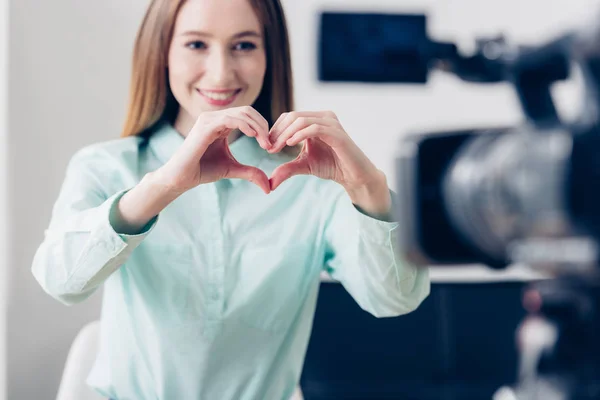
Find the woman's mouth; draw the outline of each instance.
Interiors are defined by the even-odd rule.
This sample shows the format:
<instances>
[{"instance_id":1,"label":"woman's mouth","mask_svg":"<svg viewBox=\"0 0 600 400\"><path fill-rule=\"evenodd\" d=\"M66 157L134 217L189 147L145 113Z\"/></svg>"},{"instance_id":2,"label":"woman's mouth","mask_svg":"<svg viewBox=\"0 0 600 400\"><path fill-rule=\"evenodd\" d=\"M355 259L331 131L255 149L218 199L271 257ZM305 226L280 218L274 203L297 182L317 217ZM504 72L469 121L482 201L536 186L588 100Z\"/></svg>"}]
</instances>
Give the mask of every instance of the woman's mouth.
<instances>
[{"instance_id":1,"label":"woman's mouth","mask_svg":"<svg viewBox=\"0 0 600 400\"><path fill-rule=\"evenodd\" d=\"M203 97L206 102L212 105L217 106L226 106L234 102L238 95L241 91L241 89L227 90L208 90L196 89L199 94Z\"/></svg>"}]
</instances>

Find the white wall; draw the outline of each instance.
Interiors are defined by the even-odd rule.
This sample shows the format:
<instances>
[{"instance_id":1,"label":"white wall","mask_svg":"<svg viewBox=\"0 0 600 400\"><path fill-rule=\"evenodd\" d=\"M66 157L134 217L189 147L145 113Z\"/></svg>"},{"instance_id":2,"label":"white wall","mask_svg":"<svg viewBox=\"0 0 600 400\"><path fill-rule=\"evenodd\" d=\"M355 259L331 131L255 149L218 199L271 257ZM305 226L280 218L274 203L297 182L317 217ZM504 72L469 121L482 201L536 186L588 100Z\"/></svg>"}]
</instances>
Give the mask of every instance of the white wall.
<instances>
[{"instance_id":1,"label":"white wall","mask_svg":"<svg viewBox=\"0 0 600 400\"><path fill-rule=\"evenodd\" d=\"M505 32L509 39L531 43L537 43L575 23L591 16L589 10L598 9L599 0L403 0L305 0L301 1L287 0L285 4L290 25L296 82L297 107L303 109L331 109L335 111L348 132L366 153L387 173L391 185L395 188L393 163L399 136L408 132L417 132L458 127L515 123L521 119L518 105L510 87L503 85L484 87L464 84L451 76L439 73L433 74L427 87L415 85L378 85L323 83L316 80L316 49L318 13L323 10L367 10L391 12L427 12L429 16L429 31L436 40L455 41L463 48L472 46L475 36L493 36ZM574 90L564 90L564 94L571 94Z\"/></svg>"},{"instance_id":2,"label":"white wall","mask_svg":"<svg viewBox=\"0 0 600 400\"><path fill-rule=\"evenodd\" d=\"M66 352L77 331L87 322L98 317L99 295L82 304L68 309L45 295L31 276L30 265L34 252L41 240L69 158L76 149L91 142L113 138L118 135L124 114L129 75L130 53L133 38L147 1L12 0L10 12L8 170L10 256L8 286L8 321L7 342L8 364L8 399L52 399L55 395ZM374 161L388 174L393 185L393 162L398 136L408 131L469 125L517 122L519 115L511 91L505 87L482 88L466 86L450 77L435 75L429 87L341 85L327 85L316 82L315 52L317 12L323 8L371 9L372 0L284 0L290 23L296 82L298 109L334 109L350 134ZM506 32L517 39L537 41L587 13L594 0L541 0L531 1L433 0L423 1L378 0L378 9L399 11L429 9L433 14L430 29L440 38L468 41L476 34ZM4 134L4 106L0 109L0 161ZM0 22L0 53L3 45L3 30Z\"/></svg>"},{"instance_id":3,"label":"white wall","mask_svg":"<svg viewBox=\"0 0 600 400\"><path fill-rule=\"evenodd\" d=\"M0 221L7 221L8 214L7 211L8 206L7 185L8 170L7 165L7 144L8 130L7 107L8 61L8 57L9 9L9 0L1 0L0 3L0 189ZM9 267L8 224L3 222L0 226L0 400L6 400L6 311L7 295L6 297L7 282L9 275Z\"/></svg>"},{"instance_id":4,"label":"white wall","mask_svg":"<svg viewBox=\"0 0 600 400\"><path fill-rule=\"evenodd\" d=\"M92 1L70 0L12 0L10 14L9 145L10 243L11 249L8 315L8 398L12 400L53 399L56 395L59 379L69 346L78 331L85 323L98 317L100 296L96 295L87 302L69 308L58 303L43 292L31 274L30 267L34 252L41 241L69 159L75 150L89 143L118 137L124 116L129 77L130 55L137 26L143 15L147 0L112 0Z\"/></svg>"}]
</instances>

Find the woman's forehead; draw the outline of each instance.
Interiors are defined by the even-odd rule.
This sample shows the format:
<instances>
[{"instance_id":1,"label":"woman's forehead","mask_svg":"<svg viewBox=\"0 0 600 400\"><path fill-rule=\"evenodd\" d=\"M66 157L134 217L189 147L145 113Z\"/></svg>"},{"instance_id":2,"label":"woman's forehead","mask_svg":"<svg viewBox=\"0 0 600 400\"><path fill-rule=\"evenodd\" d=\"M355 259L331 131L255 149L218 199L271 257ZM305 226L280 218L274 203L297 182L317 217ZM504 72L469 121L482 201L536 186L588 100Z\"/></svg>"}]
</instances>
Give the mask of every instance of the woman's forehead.
<instances>
[{"instance_id":1,"label":"woman's forehead","mask_svg":"<svg viewBox=\"0 0 600 400\"><path fill-rule=\"evenodd\" d=\"M175 28L175 32L180 34L187 31L201 31L214 36L231 36L244 31L261 31L261 24L253 8L248 0L188 0L182 6L177 17Z\"/></svg>"}]
</instances>

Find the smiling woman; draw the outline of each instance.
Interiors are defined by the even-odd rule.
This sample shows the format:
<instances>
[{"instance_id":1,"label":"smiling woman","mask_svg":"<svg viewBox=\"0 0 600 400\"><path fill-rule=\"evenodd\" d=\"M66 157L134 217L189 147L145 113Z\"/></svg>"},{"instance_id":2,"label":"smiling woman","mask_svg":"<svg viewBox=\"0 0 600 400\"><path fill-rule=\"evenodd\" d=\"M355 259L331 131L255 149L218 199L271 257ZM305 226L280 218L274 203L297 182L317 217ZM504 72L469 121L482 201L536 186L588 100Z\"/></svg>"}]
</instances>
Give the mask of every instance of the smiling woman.
<instances>
[{"instance_id":1,"label":"smiling woman","mask_svg":"<svg viewBox=\"0 0 600 400\"><path fill-rule=\"evenodd\" d=\"M283 10L275 2L257 0L212 2L179 0L170 2L152 2L140 30L134 51L132 76L128 114L122 136L138 135L152 127L158 120L166 120L174 124L178 116L179 132L189 132L194 119L202 110L251 104L271 124L282 113L293 110L293 83L288 35ZM211 97L226 104L210 104ZM227 15L226 22L221 18L211 18L215 15ZM180 106L186 111L179 118Z\"/></svg>"},{"instance_id":2,"label":"smiling woman","mask_svg":"<svg viewBox=\"0 0 600 400\"><path fill-rule=\"evenodd\" d=\"M44 290L65 304L81 303L100 287L104 288L99 353L87 381L99 394L112 399L289 399L298 383L311 329L321 273L324 269L341 282L361 307L377 317L394 316L413 311L429 293L428 271L402 262L396 238L398 224L390 216L392 197L385 177L352 141L333 111L293 111L291 64L286 26L280 0L152 0L135 43L129 107L122 139L89 145L75 154L71 160L44 239L36 252L31 269ZM295 145L303 145L296 158L283 150Z\"/></svg>"},{"instance_id":3,"label":"smiling woman","mask_svg":"<svg viewBox=\"0 0 600 400\"><path fill-rule=\"evenodd\" d=\"M173 37L168 55L168 71L169 81L175 98L182 108L175 122L176 129L188 133L201 112L217 110L221 108L253 104L261 92L266 71L266 55L261 24L248 1L227 1L222 3L198 1L186 1L182 7L174 28ZM217 19L207 19L216 13L221 13L231 16L227 24ZM219 10L210 10L216 6ZM203 30L196 29L203 26Z\"/></svg>"}]
</instances>

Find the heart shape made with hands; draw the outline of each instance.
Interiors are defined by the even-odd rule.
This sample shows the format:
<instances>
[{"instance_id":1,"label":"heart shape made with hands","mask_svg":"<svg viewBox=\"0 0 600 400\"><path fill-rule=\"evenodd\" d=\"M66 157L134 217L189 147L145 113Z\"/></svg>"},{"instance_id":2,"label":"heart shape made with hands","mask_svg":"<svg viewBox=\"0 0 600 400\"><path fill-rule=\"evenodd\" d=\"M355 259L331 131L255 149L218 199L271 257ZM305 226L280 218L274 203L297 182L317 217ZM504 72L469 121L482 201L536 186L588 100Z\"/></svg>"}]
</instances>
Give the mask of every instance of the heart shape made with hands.
<instances>
[{"instance_id":1,"label":"heart shape made with hands","mask_svg":"<svg viewBox=\"0 0 600 400\"><path fill-rule=\"evenodd\" d=\"M258 186L267 194L273 191L285 181L291 177L296 175L310 173L304 162L309 153L305 152L304 148L311 145L305 145L302 149L298 149L296 158L277 167L269 178L261 169L240 163L231 152L228 144L225 144L220 151L207 151L203 158L206 163L202 170L217 168L225 162L227 163L227 177L244 179ZM273 147L263 143L255 137L260 146L267 151ZM285 150L285 148L278 151L270 151L271 155ZM291 150L290 155L295 154ZM225 150L224 155L222 150Z\"/></svg>"},{"instance_id":2,"label":"heart shape made with hands","mask_svg":"<svg viewBox=\"0 0 600 400\"><path fill-rule=\"evenodd\" d=\"M262 170L257 168L241 164L231 154L231 159L234 163L236 169L243 169L247 176L243 178L256 184L260 187L267 193L276 189L285 181L290 178L297 175L314 175L320 178L327 179L334 179L340 174L336 173L339 161L335 153L330 146L330 145L320 138L313 137L304 139L302 147L298 149L296 158L278 166L268 178ZM272 154L278 153L282 151L286 148L286 142L282 147L276 143L270 146L262 144L257 139L262 148L267 147L265 150ZM298 142L288 140L288 149L299 145ZM268 192L266 189L264 181L268 182ZM295 154L290 151L290 155Z\"/></svg>"},{"instance_id":3,"label":"heart shape made with hands","mask_svg":"<svg viewBox=\"0 0 600 400\"><path fill-rule=\"evenodd\" d=\"M199 185L218 181L222 179L241 179L249 181L257 185L267 194L276 189L286 180L296 175L311 175L324 180L331 180L341 185L348 191L356 192L363 189L376 175L377 170L345 132L337 118L332 112L295 112L283 113L270 129L266 120L252 107L246 106L237 108L203 113L198 118L191 131L184 139L184 144L161 170L160 177L170 182L169 185L182 193ZM272 173L270 179L260 168L240 163L232 154L229 144L229 139L234 131L256 140L261 148L270 154L279 153L288 146L292 148L303 143L296 158L278 166Z\"/></svg>"},{"instance_id":4,"label":"heart shape made with hands","mask_svg":"<svg viewBox=\"0 0 600 400\"><path fill-rule=\"evenodd\" d=\"M322 179L333 180L339 183L343 183L346 175L353 177L361 175L365 163L355 162L362 159L353 146L349 145L351 141L333 112L326 111L322 112L292 112L282 114L271 128L267 136L255 134L254 138L262 148L270 154L279 153L288 146L293 148L303 142L296 158L277 167L269 178L261 171L251 167L243 166L235 161L237 168L245 168L245 172L249 174L252 179L247 179L257 184L267 193L276 189L286 180L297 175L312 175ZM265 179L268 184L268 190L266 190ZM341 172L346 169L346 173Z\"/></svg>"},{"instance_id":5,"label":"heart shape made with hands","mask_svg":"<svg viewBox=\"0 0 600 400\"><path fill-rule=\"evenodd\" d=\"M246 136L253 137L264 150L271 154L279 153L288 146L292 148L302 143L303 144L295 159L278 166L269 179L261 169L239 163L231 153L227 139L223 136L211 145L201 160L203 175L206 170L213 179L230 178L238 178L247 180L259 186L267 194L276 189L286 180L297 175L312 175L322 179L331 180L344 185L350 182L355 183L367 179L364 171L369 171L370 163L346 133L335 114L329 111L319 112L291 112L282 114L268 132L253 121L245 127ZM245 110L249 116L254 110Z\"/></svg>"}]
</instances>

